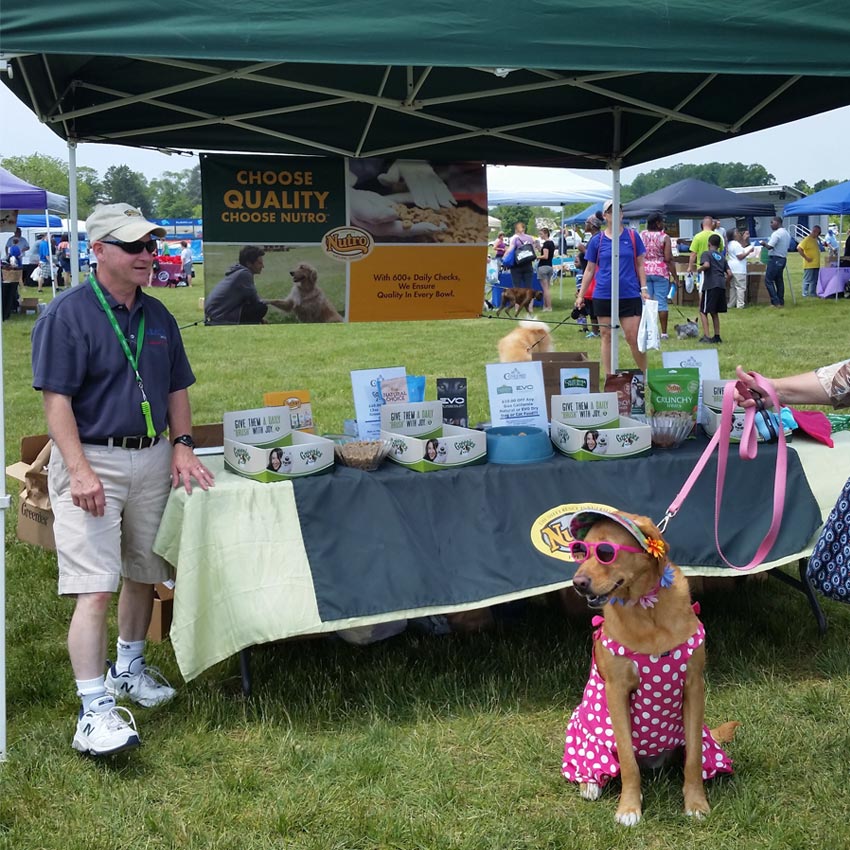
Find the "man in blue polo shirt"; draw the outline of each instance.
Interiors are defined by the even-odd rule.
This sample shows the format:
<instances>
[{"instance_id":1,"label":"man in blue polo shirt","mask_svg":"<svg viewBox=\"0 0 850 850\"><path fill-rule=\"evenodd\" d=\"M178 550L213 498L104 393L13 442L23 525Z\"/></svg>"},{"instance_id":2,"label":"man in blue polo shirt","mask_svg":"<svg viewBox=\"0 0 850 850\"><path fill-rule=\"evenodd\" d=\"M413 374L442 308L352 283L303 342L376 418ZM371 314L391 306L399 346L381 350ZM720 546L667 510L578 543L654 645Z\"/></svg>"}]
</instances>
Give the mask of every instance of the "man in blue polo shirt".
<instances>
[{"instance_id":1,"label":"man in blue polo shirt","mask_svg":"<svg viewBox=\"0 0 850 850\"><path fill-rule=\"evenodd\" d=\"M192 477L204 490L213 484L213 476L194 455L188 387L195 381L174 318L158 300L143 293L149 277L157 236L165 233L128 204L99 205L86 222L86 230L98 259L97 276L57 296L36 323L32 335L33 387L42 391L46 420L53 443L48 478L59 567L59 594L77 596L68 636L69 655L82 704L72 747L98 757L140 745L135 719L128 709L116 707L116 698L125 698L148 708L169 701L175 693L159 672L145 664L144 645L152 610L153 584L170 578L170 566L151 551L171 485L191 491ZM106 672L107 612L120 583L117 656Z\"/></svg>"}]
</instances>

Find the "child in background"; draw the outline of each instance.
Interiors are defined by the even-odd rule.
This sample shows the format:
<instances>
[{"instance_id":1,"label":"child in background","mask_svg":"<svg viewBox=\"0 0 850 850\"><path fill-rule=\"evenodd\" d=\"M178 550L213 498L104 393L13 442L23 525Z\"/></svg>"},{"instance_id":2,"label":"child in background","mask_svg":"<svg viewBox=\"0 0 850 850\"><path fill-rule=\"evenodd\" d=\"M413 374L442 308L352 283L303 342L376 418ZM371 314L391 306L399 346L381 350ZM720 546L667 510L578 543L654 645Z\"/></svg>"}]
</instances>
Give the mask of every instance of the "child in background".
<instances>
[{"instance_id":1,"label":"child in background","mask_svg":"<svg viewBox=\"0 0 850 850\"><path fill-rule=\"evenodd\" d=\"M721 343L719 313L727 311L726 286L733 276L726 259L721 250L722 239L718 234L712 234L708 240L708 250L703 252L700 259L701 267L704 273L702 290L700 294L700 318L704 335L698 340L703 343ZM708 315L712 317L714 336L709 338Z\"/></svg>"}]
</instances>

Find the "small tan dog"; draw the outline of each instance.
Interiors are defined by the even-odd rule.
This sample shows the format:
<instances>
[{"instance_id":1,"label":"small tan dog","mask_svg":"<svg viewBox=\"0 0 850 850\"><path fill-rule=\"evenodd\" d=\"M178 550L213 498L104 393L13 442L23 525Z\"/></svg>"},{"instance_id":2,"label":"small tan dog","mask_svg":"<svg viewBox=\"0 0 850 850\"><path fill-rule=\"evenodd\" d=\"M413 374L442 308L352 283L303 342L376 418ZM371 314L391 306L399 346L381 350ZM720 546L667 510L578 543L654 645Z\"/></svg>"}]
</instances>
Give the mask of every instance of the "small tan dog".
<instances>
[{"instance_id":1,"label":"small tan dog","mask_svg":"<svg viewBox=\"0 0 850 850\"><path fill-rule=\"evenodd\" d=\"M522 320L519 324L498 342L499 361L504 363L515 362L532 361L532 351L543 352L552 352L554 348L549 325L537 320Z\"/></svg>"},{"instance_id":2,"label":"small tan dog","mask_svg":"<svg viewBox=\"0 0 850 850\"><path fill-rule=\"evenodd\" d=\"M324 323L343 322L343 319L317 284L317 271L313 266L302 262L289 272L293 280L293 287L288 297L284 300L269 300L270 304L285 312L292 312L301 323Z\"/></svg>"},{"instance_id":3,"label":"small tan dog","mask_svg":"<svg viewBox=\"0 0 850 850\"><path fill-rule=\"evenodd\" d=\"M623 784L615 821L631 827L640 821L642 800L639 765L656 768L684 749L684 814L700 819L710 812L702 781L719 773L732 773L732 762L719 745L732 739L738 723L733 720L711 731L704 724L704 629L691 602L687 582L681 571L667 558L667 545L657 527L646 517L596 508L579 511L570 519L570 554L579 566L572 585L592 608L604 609L604 618L594 618L594 625L602 625L594 634L593 660L582 702L574 711L567 727L562 772L566 778L579 783L583 799L598 800L603 786L619 773Z\"/></svg>"}]
</instances>

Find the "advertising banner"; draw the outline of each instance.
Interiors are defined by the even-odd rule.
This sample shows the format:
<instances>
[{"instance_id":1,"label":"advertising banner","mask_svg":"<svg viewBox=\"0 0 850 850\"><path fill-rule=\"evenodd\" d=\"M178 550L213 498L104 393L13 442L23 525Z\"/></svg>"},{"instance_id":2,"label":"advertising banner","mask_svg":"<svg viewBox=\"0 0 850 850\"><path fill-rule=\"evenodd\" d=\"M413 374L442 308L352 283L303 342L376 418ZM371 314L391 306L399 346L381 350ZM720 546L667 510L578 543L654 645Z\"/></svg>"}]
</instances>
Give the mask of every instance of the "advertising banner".
<instances>
[{"instance_id":1,"label":"advertising banner","mask_svg":"<svg viewBox=\"0 0 850 850\"><path fill-rule=\"evenodd\" d=\"M475 317L480 314L487 257L486 171L483 163L434 163L376 158L360 159L223 155L201 154L204 223L205 319L211 324L394 321Z\"/></svg>"}]
</instances>

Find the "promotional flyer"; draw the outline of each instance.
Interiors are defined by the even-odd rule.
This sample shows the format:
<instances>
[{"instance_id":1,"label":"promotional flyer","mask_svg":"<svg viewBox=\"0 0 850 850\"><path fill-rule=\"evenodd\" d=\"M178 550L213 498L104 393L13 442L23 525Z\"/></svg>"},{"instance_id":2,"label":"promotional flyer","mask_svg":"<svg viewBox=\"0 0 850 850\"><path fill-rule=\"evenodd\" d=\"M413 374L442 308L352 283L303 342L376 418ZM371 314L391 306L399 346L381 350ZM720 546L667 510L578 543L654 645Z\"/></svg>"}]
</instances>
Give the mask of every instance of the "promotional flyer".
<instances>
[{"instance_id":1,"label":"promotional flyer","mask_svg":"<svg viewBox=\"0 0 850 850\"><path fill-rule=\"evenodd\" d=\"M480 314L487 257L487 226L486 170L483 163L443 163L385 158L358 159L201 154L204 224L205 318L208 324L290 324L471 318Z\"/></svg>"}]
</instances>

